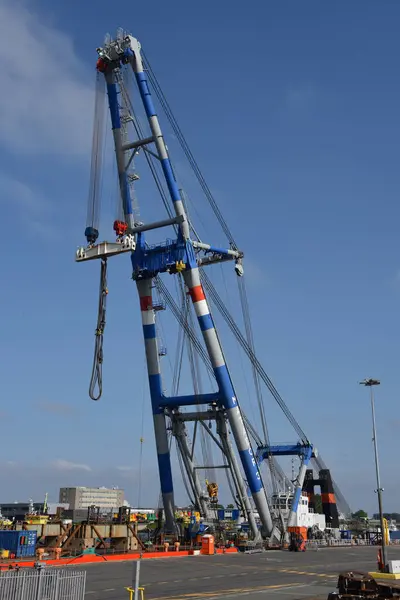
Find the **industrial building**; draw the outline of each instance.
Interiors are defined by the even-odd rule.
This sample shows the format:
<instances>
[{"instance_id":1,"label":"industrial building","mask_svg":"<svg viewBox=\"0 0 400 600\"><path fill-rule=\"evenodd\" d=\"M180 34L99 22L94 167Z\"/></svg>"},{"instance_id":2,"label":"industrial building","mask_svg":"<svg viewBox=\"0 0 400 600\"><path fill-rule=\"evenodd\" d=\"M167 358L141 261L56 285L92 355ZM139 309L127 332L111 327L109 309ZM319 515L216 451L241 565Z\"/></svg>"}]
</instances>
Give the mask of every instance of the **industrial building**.
<instances>
[{"instance_id":1,"label":"industrial building","mask_svg":"<svg viewBox=\"0 0 400 600\"><path fill-rule=\"evenodd\" d=\"M0 503L0 512L4 518L17 521L22 521L25 519L25 515L30 512L33 507L33 510L39 513L43 512L43 502L35 502L31 504L27 502Z\"/></svg>"},{"instance_id":2,"label":"industrial building","mask_svg":"<svg viewBox=\"0 0 400 600\"><path fill-rule=\"evenodd\" d=\"M117 488L113 488L109 489L104 487L94 488L80 486L78 487L66 487L60 488L59 497L59 502L69 504L70 510L85 509L94 506L106 509L117 509L124 505L124 490Z\"/></svg>"},{"instance_id":3,"label":"industrial building","mask_svg":"<svg viewBox=\"0 0 400 600\"><path fill-rule=\"evenodd\" d=\"M16 521L24 521L27 514L33 512L37 514L43 514L44 510L44 502L16 502L12 503L0 503L0 513L4 518ZM61 508L66 511L69 507L68 503L47 503L46 514L53 516L57 514L57 509Z\"/></svg>"}]
</instances>

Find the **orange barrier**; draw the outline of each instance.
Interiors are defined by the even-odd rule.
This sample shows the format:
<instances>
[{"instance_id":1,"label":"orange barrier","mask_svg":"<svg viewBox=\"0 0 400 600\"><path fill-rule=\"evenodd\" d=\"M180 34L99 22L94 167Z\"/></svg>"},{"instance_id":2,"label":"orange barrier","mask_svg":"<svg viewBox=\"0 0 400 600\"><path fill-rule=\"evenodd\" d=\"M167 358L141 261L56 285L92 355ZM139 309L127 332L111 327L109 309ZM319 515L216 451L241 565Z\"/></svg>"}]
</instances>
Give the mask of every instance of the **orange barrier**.
<instances>
[{"instance_id":1,"label":"orange barrier","mask_svg":"<svg viewBox=\"0 0 400 600\"><path fill-rule=\"evenodd\" d=\"M147 552L142 554L136 553L113 554L107 555L86 554L75 557L55 559L43 560L48 566L63 566L72 564L76 565L92 563L97 563L119 561L128 561L142 559L156 559L172 557L178 557L189 556L189 551L178 551L177 550L164 552ZM8 570L10 563L14 566L27 567L34 567L35 561L10 561L0 565L0 570ZM235 553L239 551L234 547L232 548L218 548L215 550L216 554Z\"/></svg>"}]
</instances>

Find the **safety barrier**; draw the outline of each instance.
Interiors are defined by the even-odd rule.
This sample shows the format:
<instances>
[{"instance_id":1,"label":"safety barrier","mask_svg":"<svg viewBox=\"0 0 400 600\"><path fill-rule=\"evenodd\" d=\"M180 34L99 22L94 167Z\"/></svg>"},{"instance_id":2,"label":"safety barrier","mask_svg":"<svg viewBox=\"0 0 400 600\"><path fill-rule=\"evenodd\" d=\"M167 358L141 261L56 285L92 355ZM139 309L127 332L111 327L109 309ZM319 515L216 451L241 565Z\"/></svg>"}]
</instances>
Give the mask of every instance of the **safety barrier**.
<instances>
[{"instance_id":1,"label":"safety barrier","mask_svg":"<svg viewBox=\"0 0 400 600\"><path fill-rule=\"evenodd\" d=\"M78 572L56 569L34 569L30 570L8 571L0 572L0 600L84 600L86 580L86 571Z\"/></svg>"},{"instance_id":2,"label":"safety barrier","mask_svg":"<svg viewBox=\"0 0 400 600\"><path fill-rule=\"evenodd\" d=\"M97 554L82 554L76 557L62 558L58 560L46 560L44 561L47 566L59 566L74 565L76 566L91 563L98 563L118 561L134 561L140 559L157 559L185 557L193 555L195 551L190 551L154 552L156 553L146 552L142 554L136 553L123 553L98 556ZM14 561L0 562L0 570L7 570L11 563L14 567L18 564L21 568L34 566L34 561ZM224 554L237 553L238 551L236 547L231 548L217 548L215 551L216 554Z\"/></svg>"},{"instance_id":3,"label":"safety barrier","mask_svg":"<svg viewBox=\"0 0 400 600\"><path fill-rule=\"evenodd\" d=\"M352 540L354 539L341 539L339 540L331 539L329 540L307 540L306 543L308 549L314 549L324 547L338 547L361 546L380 546L376 542L360 539Z\"/></svg>"},{"instance_id":4,"label":"safety barrier","mask_svg":"<svg viewBox=\"0 0 400 600\"><path fill-rule=\"evenodd\" d=\"M332 547L347 546L352 545L350 540L334 540L336 539L329 540L323 539L325 540L307 540L306 543L307 547L311 549L317 547L317 548L324 547Z\"/></svg>"}]
</instances>

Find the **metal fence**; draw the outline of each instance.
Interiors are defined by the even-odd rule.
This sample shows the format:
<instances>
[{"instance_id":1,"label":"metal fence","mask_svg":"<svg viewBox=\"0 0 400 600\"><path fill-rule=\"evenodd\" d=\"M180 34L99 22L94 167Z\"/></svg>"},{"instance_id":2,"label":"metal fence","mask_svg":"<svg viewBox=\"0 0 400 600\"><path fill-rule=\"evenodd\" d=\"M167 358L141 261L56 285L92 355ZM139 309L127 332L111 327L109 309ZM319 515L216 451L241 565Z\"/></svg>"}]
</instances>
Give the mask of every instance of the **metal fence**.
<instances>
[{"instance_id":1,"label":"metal fence","mask_svg":"<svg viewBox=\"0 0 400 600\"><path fill-rule=\"evenodd\" d=\"M85 593L86 575L86 571L75 571L45 568L40 570L30 569L31 570L10 571L0 572L0 600L84 600Z\"/></svg>"},{"instance_id":2,"label":"metal fence","mask_svg":"<svg viewBox=\"0 0 400 600\"><path fill-rule=\"evenodd\" d=\"M340 547L373 546L378 547L381 545L374 542L376 541L359 539L354 540L340 539L339 540L333 539L329 539L327 540L307 540L306 544L309 549L316 549L324 547ZM393 544L393 542L390 543Z\"/></svg>"}]
</instances>

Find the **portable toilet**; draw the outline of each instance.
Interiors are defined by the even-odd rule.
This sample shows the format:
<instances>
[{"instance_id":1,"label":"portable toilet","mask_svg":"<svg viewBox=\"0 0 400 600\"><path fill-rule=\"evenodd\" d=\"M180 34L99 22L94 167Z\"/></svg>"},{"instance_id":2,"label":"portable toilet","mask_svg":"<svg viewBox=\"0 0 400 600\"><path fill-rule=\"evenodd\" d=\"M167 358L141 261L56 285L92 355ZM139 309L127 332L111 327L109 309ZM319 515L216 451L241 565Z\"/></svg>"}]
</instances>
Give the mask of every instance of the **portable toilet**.
<instances>
[{"instance_id":1,"label":"portable toilet","mask_svg":"<svg viewBox=\"0 0 400 600\"><path fill-rule=\"evenodd\" d=\"M201 554L204 555L214 555L215 551L214 550L214 536L209 534L206 534L202 536L201 541Z\"/></svg>"}]
</instances>

